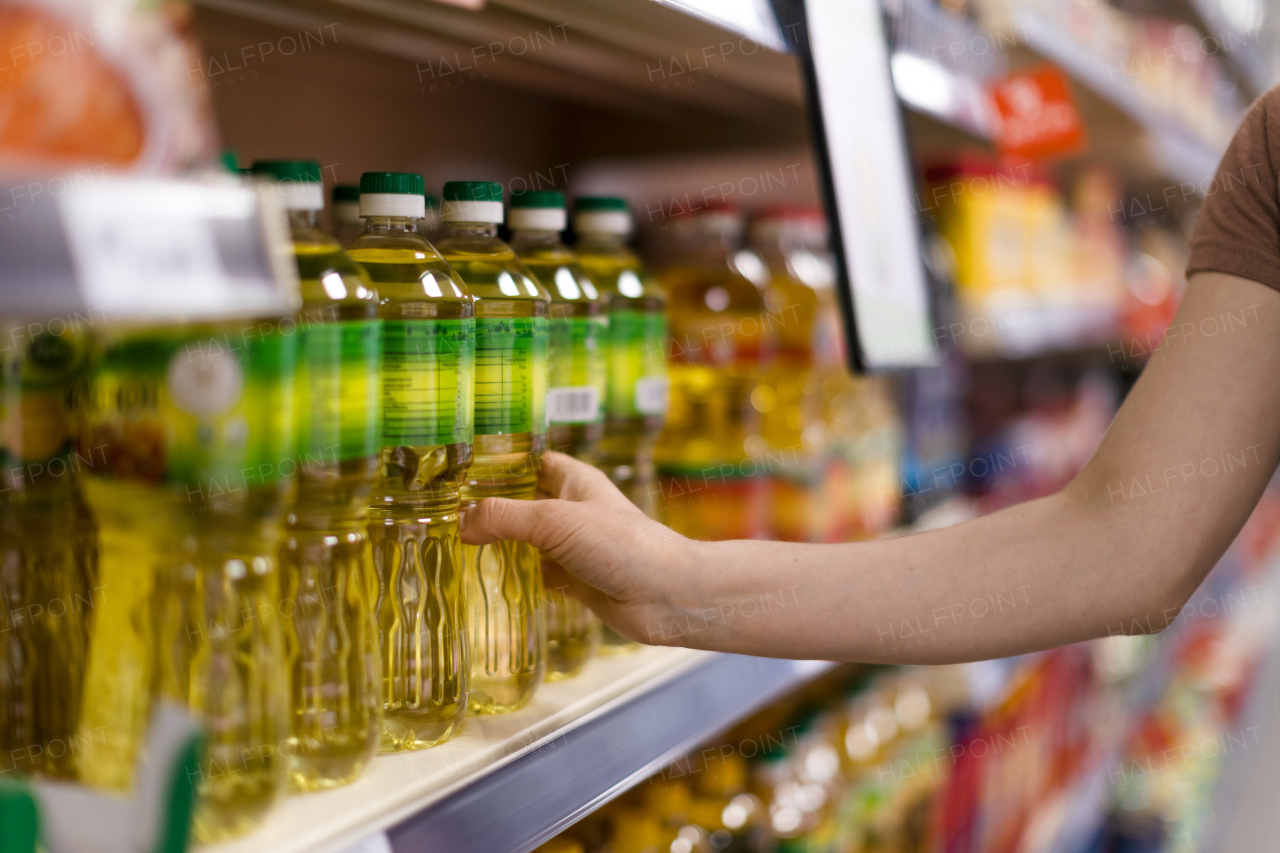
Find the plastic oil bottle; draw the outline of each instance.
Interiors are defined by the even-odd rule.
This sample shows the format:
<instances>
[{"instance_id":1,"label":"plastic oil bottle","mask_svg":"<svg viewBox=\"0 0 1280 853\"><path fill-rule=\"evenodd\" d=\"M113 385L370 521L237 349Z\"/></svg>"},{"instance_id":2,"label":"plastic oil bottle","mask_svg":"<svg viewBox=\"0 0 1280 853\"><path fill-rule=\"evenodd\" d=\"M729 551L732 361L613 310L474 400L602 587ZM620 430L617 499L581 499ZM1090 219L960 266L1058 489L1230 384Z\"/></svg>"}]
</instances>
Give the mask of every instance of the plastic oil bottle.
<instances>
[{"instance_id":1,"label":"plastic oil bottle","mask_svg":"<svg viewBox=\"0 0 1280 853\"><path fill-rule=\"evenodd\" d=\"M360 211L368 226L347 252L366 269L379 294L383 324L381 456L370 510L369 529L378 581L377 610L382 653L383 750L428 748L452 737L466 710L469 684L463 558L459 536L461 488L473 458L472 395L475 354L475 303L467 288L417 228L424 212L422 176L404 173L365 173L361 181Z\"/></svg>"},{"instance_id":2,"label":"plastic oil bottle","mask_svg":"<svg viewBox=\"0 0 1280 853\"><path fill-rule=\"evenodd\" d=\"M575 207L574 229L578 237L576 248L580 264L607 300L609 320L607 393L604 434L595 455L595 462L630 499L650 516L656 516L657 507L653 497L655 478L653 452L665 421L668 399L667 362L667 296L626 243L633 229L633 220L625 199L614 197L578 197ZM638 648L637 644L604 626L602 650L611 651Z\"/></svg>"},{"instance_id":3,"label":"plastic oil bottle","mask_svg":"<svg viewBox=\"0 0 1280 853\"><path fill-rule=\"evenodd\" d=\"M290 497L296 460L291 449L297 284L291 280L238 299L208 300L202 305L156 293L159 304L134 320L99 322L94 330L95 354L81 453L103 453L102 461L88 469L84 489L100 527L100 582L104 591L95 616L80 735L94 744L81 754L83 779L101 787L127 787L153 695L185 704L204 724L207 741L197 780L201 800L193 819L195 839L208 842L240 834L257 825L286 785L286 757L291 750L288 675L279 616L282 598L277 567L282 515ZM243 201L242 187L200 187L202 200L226 192L228 205Z\"/></svg>"},{"instance_id":4,"label":"plastic oil bottle","mask_svg":"<svg viewBox=\"0 0 1280 853\"><path fill-rule=\"evenodd\" d=\"M354 781L379 747L381 720L378 637L373 605L376 589L366 528L369 499L379 460L381 326L377 294L366 275L332 238L316 229L315 218L324 201L320 167L313 161L258 161L252 171L266 181L262 189L277 191L288 214L302 293L302 308L298 318L297 369L295 376L295 452L298 463L296 492L286 517L285 539L280 552L285 640L290 664L294 747L290 777L295 789L316 790Z\"/></svg>"},{"instance_id":5,"label":"plastic oil bottle","mask_svg":"<svg viewBox=\"0 0 1280 853\"><path fill-rule=\"evenodd\" d=\"M820 300L819 289L831 290L830 266L817 254L825 239L825 224L820 210L782 207L761 211L751 223L750 246L764 263L768 279L763 293L775 349L752 403L761 411L762 434L768 445L770 533L783 541L821 541L825 439L818 368L820 313L831 300Z\"/></svg>"},{"instance_id":6,"label":"plastic oil bottle","mask_svg":"<svg viewBox=\"0 0 1280 853\"><path fill-rule=\"evenodd\" d=\"M359 208L360 189L358 185L346 184L337 184L332 189L331 221L331 233L341 246L347 246L364 231L365 224L360 215Z\"/></svg>"},{"instance_id":7,"label":"plastic oil bottle","mask_svg":"<svg viewBox=\"0 0 1280 853\"><path fill-rule=\"evenodd\" d=\"M82 456L74 446L87 377L89 342L85 323L61 317L23 322L0 319L0 493L0 772L75 779L80 749L77 734L89 648L90 623L98 594L96 525L84 501L79 481L84 469L102 459L103 449Z\"/></svg>"},{"instance_id":8,"label":"plastic oil bottle","mask_svg":"<svg viewBox=\"0 0 1280 853\"><path fill-rule=\"evenodd\" d=\"M655 452L663 520L676 531L693 538L708 540L757 538L766 534L767 482L763 476L765 443L759 434L759 413L753 402L768 348L763 298L757 287L736 268L732 255L741 237L742 217L730 207L714 207L665 223L675 245L671 263L660 275L669 299L670 340L669 344L670 404L666 425Z\"/></svg>"},{"instance_id":9,"label":"plastic oil bottle","mask_svg":"<svg viewBox=\"0 0 1280 853\"><path fill-rule=\"evenodd\" d=\"M475 460L463 489L463 502L473 505L486 497L534 499L539 454L545 449L549 295L496 234L503 217L502 186L496 183L458 180L444 185L442 215L447 234L439 249L476 297ZM525 706L546 673L546 640L539 552L530 544L504 541L484 546L464 546L472 657L470 709L478 713L504 713Z\"/></svg>"},{"instance_id":10,"label":"plastic oil bottle","mask_svg":"<svg viewBox=\"0 0 1280 853\"><path fill-rule=\"evenodd\" d=\"M578 263L572 251L560 241L559 234L567 226L564 195L557 191L533 191L513 194L508 224L513 231L512 248L526 267L550 294L549 386L546 399L549 448L591 462L602 435L606 389L608 317L607 304ZM602 625L587 607L561 590L547 589L544 600L547 637L547 679L552 680L577 674L600 645Z\"/></svg>"},{"instance_id":11,"label":"plastic oil bottle","mask_svg":"<svg viewBox=\"0 0 1280 853\"><path fill-rule=\"evenodd\" d=\"M607 299L609 316L608 375L604 436L596 454L597 463L620 489L651 516L656 512L650 497L654 474L653 451L663 426L668 403L666 294L625 243L634 226L625 200L611 197L580 197L576 202L574 225L578 238L576 249L581 266Z\"/></svg>"}]
</instances>

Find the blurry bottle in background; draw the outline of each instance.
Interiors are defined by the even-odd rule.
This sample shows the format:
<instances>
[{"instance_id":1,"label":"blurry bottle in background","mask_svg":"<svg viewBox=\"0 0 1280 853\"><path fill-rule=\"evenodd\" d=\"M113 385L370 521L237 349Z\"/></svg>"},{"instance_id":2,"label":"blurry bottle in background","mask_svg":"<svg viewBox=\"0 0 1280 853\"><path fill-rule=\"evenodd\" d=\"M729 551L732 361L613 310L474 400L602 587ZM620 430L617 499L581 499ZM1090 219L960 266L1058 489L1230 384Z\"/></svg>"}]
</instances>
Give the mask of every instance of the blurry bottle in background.
<instances>
[{"instance_id":1,"label":"blurry bottle in background","mask_svg":"<svg viewBox=\"0 0 1280 853\"><path fill-rule=\"evenodd\" d=\"M340 184L332 188L331 223L331 233L341 247L348 247L365 230L365 223L360 214L360 187L356 185Z\"/></svg>"},{"instance_id":2,"label":"blurry bottle in background","mask_svg":"<svg viewBox=\"0 0 1280 853\"><path fill-rule=\"evenodd\" d=\"M652 517L657 512L650 495L654 477L653 449L662 430L668 403L667 363L667 306L665 293L626 244L633 227L631 214L624 199L607 197L581 197L576 201L574 229L579 238L576 248L580 264L608 302L609 321L607 394L604 436L597 454L597 463L626 495Z\"/></svg>"},{"instance_id":3,"label":"blurry bottle in background","mask_svg":"<svg viewBox=\"0 0 1280 853\"><path fill-rule=\"evenodd\" d=\"M663 521L678 532L700 540L762 538L767 532L767 484L762 472L765 443L759 432L759 413L752 401L768 353L763 296L733 261L742 235L742 217L731 207L714 207L665 223L671 244L669 265L659 274L669 298L669 346L670 405L667 422L655 452Z\"/></svg>"},{"instance_id":4,"label":"blurry bottle in background","mask_svg":"<svg viewBox=\"0 0 1280 853\"><path fill-rule=\"evenodd\" d=\"M289 681L280 622L281 587L277 567L283 512L291 496L296 460L292 449L296 290L256 309L229 303L206 307L192 320L98 323L83 452L101 447L102 461L88 470L84 489L100 527L100 583L106 593L96 613L81 729L96 745L82 753L84 775L91 784L117 790L128 788L152 700L156 695L185 705L206 729L207 745L196 781L200 797L193 824L196 839L206 842L242 834L258 824L283 790L290 750Z\"/></svg>"},{"instance_id":5,"label":"blurry bottle in background","mask_svg":"<svg viewBox=\"0 0 1280 853\"><path fill-rule=\"evenodd\" d=\"M381 718L378 632L374 608L377 588L366 529L369 499L380 457L380 393L381 323L378 317L378 296L366 274L333 239L316 228L316 216L324 204L320 165L309 160L256 161L252 172L278 193L288 213L303 302L298 321L297 368L294 387L297 488L286 517L285 539L280 551L285 643L291 674L293 738L290 778L296 790L315 790L349 783L357 777L378 749Z\"/></svg>"},{"instance_id":6,"label":"blurry bottle in background","mask_svg":"<svg viewBox=\"0 0 1280 853\"><path fill-rule=\"evenodd\" d=\"M830 358L819 335L828 335L825 314L833 305L831 268L824 255L825 222L819 209L777 207L758 212L750 227L750 245L767 270L764 292L767 325L776 347L752 402L761 413L770 490L769 499L770 533L782 541L823 541L823 495L827 431L823 415L819 362Z\"/></svg>"},{"instance_id":7,"label":"blurry bottle in background","mask_svg":"<svg viewBox=\"0 0 1280 853\"><path fill-rule=\"evenodd\" d=\"M473 297L437 251L417 232L424 208L422 177L406 173L367 173L362 177L360 208L368 227L351 245L348 253L366 269L379 293L382 325L380 465L372 495L368 527L378 581L376 604L382 656L383 751L427 748L451 738L460 723L468 702L469 669L463 560L458 528L462 484L473 459L472 395L475 355L475 309Z\"/></svg>"},{"instance_id":8,"label":"blurry bottle in background","mask_svg":"<svg viewBox=\"0 0 1280 853\"><path fill-rule=\"evenodd\" d=\"M497 237L497 226L504 220L501 184L477 181L447 182L442 213L447 233L439 249L476 298L475 461L463 488L463 501L470 506L489 496L529 500L535 497L538 459L546 444L546 411L549 295L529 273L508 245ZM525 542L502 541L482 546L463 546L472 658L470 709L477 713L505 713L525 706L546 674L546 641L540 556L536 548Z\"/></svg>"},{"instance_id":9,"label":"blurry bottle in background","mask_svg":"<svg viewBox=\"0 0 1280 853\"><path fill-rule=\"evenodd\" d=\"M96 525L80 489L82 471L103 459L102 447L78 452L75 444L84 406L90 346L88 331L64 319L49 323L0 318L0 503L0 772L74 779L78 773L77 729L79 725L94 606L99 593Z\"/></svg>"},{"instance_id":10,"label":"blurry bottle in background","mask_svg":"<svg viewBox=\"0 0 1280 853\"><path fill-rule=\"evenodd\" d=\"M608 323L607 304L579 265L573 252L560 241L560 233L567 226L564 195L557 191L538 191L513 194L508 222L513 232L511 248L550 295L549 383L546 400L548 447L591 463L602 435L606 392ZM546 618L548 681L568 677L579 672L600 644L600 622L583 603L567 595L563 589L547 589L543 603Z\"/></svg>"}]
</instances>

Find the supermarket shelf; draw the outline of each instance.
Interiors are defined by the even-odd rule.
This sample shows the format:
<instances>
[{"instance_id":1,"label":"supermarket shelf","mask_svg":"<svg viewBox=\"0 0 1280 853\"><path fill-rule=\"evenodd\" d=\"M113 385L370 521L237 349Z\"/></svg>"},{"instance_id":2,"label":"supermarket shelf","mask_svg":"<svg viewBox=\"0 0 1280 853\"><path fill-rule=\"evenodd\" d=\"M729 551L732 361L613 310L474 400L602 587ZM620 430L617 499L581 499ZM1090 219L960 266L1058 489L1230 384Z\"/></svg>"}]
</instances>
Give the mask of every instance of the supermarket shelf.
<instances>
[{"instance_id":1,"label":"supermarket shelf","mask_svg":"<svg viewBox=\"0 0 1280 853\"><path fill-rule=\"evenodd\" d=\"M1254 95L1260 94L1273 85L1275 81L1267 66L1266 61L1257 48L1257 37L1238 33L1226 19L1221 9L1221 0L1187 0L1202 24L1206 33L1224 47L1224 51L1238 70L1245 83L1252 88Z\"/></svg>"},{"instance_id":2,"label":"supermarket shelf","mask_svg":"<svg viewBox=\"0 0 1280 853\"><path fill-rule=\"evenodd\" d=\"M1198 137L1193 130L1174 116L1165 114L1151 107L1123 76L1117 77L1104 61L1066 36L1037 13L1024 7L1016 9L1017 29L1027 47L1056 64L1070 76L1121 111L1146 132L1159 166L1172 179L1196 184L1213 175L1221 154L1220 146Z\"/></svg>"},{"instance_id":3,"label":"supermarket shelf","mask_svg":"<svg viewBox=\"0 0 1280 853\"><path fill-rule=\"evenodd\" d=\"M828 670L833 664L755 658L678 649L646 648L633 653L599 657L575 678L542 686L528 708L510 715L468 718L458 737L434 749L378 757L362 778L343 789L286 798L261 829L238 842L206 848L209 853L329 853L357 849L392 849L394 853L468 849L495 853L527 851L645 777L782 694Z\"/></svg>"},{"instance_id":4,"label":"supermarket shelf","mask_svg":"<svg viewBox=\"0 0 1280 853\"><path fill-rule=\"evenodd\" d=\"M895 89L899 97L908 108L981 139L990 140L994 134L994 118L989 99L980 81L955 73L938 63L909 52L897 51L892 55L891 64Z\"/></svg>"}]
</instances>

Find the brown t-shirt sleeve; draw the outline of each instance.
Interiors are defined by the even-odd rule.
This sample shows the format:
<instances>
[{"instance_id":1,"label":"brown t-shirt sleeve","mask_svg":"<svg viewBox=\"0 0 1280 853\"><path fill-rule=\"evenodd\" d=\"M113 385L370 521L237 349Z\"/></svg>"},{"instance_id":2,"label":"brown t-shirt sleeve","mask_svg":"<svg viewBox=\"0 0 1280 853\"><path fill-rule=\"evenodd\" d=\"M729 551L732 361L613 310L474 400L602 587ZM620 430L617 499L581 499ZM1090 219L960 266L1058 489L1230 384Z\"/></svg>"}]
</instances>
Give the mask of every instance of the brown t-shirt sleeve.
<instances>
[{"instance_id":1,"label":"brown t-shirt sleeve","mask_svg":"<svg viewBox=\"0 0 1280 853\"><path fill-rule=\"evenodd\" d=\"M1206 198L1192 233L1187 276L1203 271L1222 272L1253 280L1280 290L1280 138L1280 85L1261 96L1249 110L1223 158L1213 181L1206 189Z\"/></svg>"}]
</instances>

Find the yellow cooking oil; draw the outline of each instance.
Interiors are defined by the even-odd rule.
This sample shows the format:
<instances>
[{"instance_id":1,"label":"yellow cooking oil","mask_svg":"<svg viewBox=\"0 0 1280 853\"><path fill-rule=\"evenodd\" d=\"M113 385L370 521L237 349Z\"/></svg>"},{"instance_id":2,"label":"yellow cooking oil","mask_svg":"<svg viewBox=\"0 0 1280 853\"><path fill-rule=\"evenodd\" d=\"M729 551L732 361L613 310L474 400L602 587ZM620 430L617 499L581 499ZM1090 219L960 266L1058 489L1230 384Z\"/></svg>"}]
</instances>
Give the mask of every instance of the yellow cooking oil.
<instances>
[{"instance_id":1,"label":"yellow cooking oil","mask_svg":"<svg viewBox=\"0 0 1280 853\"><path fill-rule=\"evenodd\" d=\"M0 773L76 779L80 754L94 744L80 742L78 732L94 605L101 591L97 576L97 528L81 492L82 471L103 453L82 455L75 445L83 401L89 352L88 328L92 318L58 317L0 321L0 497L0 699Z\"/></svg>"},{"instance_id":2,"label":"yellow cooking oil","mask_svg":"<svg viewBox=\"0 0 1280 853\"><path fill-rule=\"evenodd\" d=\"M784 541L821 541L825 437L826 431L821 417L822 401L817 383L816 354L820 301L818 288L831 289L830 267L818 254L825 239L825 222L819 209L781 206L758 211L750 227L750 244L755 256L762 261L767 326L774 343L773 357L764 370L752 404L761 412L761 431L766 443L770 537Z\"/></svg>"},{"instance_id":3,"label":"yellow cooking oil","mask_svg":"<svg viewBox=\"0 0 1280 853\"><path fill-rule=\"evenodd\" d=\"M668 398L667 363L667 305L665 292L626 244L634 224L626 201L616 197L579 197L575 204L574 229L579 238L575 248L581 266L607 300L609 324L604 434L595 456L595 462L626 495L647 514L656 518L654 449L665 420ZM603 630L602 649L607 652L640 647L606 626Z\"/></svg>"},{"instance_id":4,"label":"yellow cooking oil","mask_svg":"<svg viewBox=\"0 0 1280 853\"><path fill-rule=\"evenodd\" d=\"M296 790L317 790L349 783L358 776L379 747L381 719L378 631L373 605L377 589L366 528L370 494L379 463L381 326L377 294L364 271L344 253L334 239L316 229L316 213L323 208L324 196L319 164L312 161L280 160L255 162L252 172L262 180L262 190L276 192L288 214L303 300L296 331L295 417L296 493L287 513L284 541L280 550L283 628L291 676L293 749L289 779Z\"/></svg>"},{"instance_id":5,"label":"yellow cooking oil","mask_svg":"<svg viewBox=\"0 0 1280 853\"><path fill-rule=\"evenodd\" d=\"M661 519L680 534L703 540L762 538L766 532L767 490L765 444L759 433L758 388L761 364L767 362L769 343L763 298L755 284L738 268L733 257L741 237L742 219L734 209L717 207L665 222L666 235L672 244L669 264L659 275L669 299L669 354L670 402L666 424L654 454L659 478L654 491L661 502Z\"/></svg>"},{"instance_id":6,"label":"yellow cooking oil","mask_svg":"<svg viewBox=\"0 0 1280 853\"><path fill-rule=\"evenodd\" d=\"M502 186L492 182L456 181L444 186L442 212L446 235L438 248L476 297L475 460L463 489L464 504L473 505L487 497L532 500L536 493L538 457L545 448L549 295L496 233L503 218ZM526 542L503 541L483 546L464 546L471 643L471 710L477 713L505 713L526 705L546 672L546 637L539 552Z\"/></svg>"},{"instance_id":7,"label":"yellow cooking oil","mask_svg":"<svg viewBox=\"0 0 1280 853\"><path fill-rule=\"evenodd\" d=\"M564 195L558 191L526 191L512 194L508 224L513 232L511 247L519 258L550 295L549 385L546 400L548 447L592 463L603 432L607 385L608 303L559 237L567 225ZM587 607L561 589L546 589L544 601L547 637L547 679L558 680L578 673L601 645L601 623Z\"/></svg>"},{"instance_id":8,"label":"yellow cooking oil","mask_svg":"<svg viewBox=\"0 0 1280 853\"><path fill-rule=\"evenodd\" d=\"M196 780L200 800L192 822L195 839L209 842L242 834L258 824L285 786L288 756L291 752L289 677L279 615L283 604L278 568L282 514L290 498L296 463L292 448L296 286L280 287L197 305L161 294L143 319L99 322L81 451L104 455L85 476L86 495L100 527L100 582L104 592L95 617L80 734L95 746L82 754L82 775L91 785L127 788L152 699L158 696L184 704L203 724L207 740Z\"/></svg>"},{"instance_id":9,"label":"yellow cooking oil","mask_svg":"<svg viewBox=\"0 0 1280 853\"><path fill-rule=\"evenodd\" d=\"M379 467L370 507L369 528L377 577L376 603L382 657L383 751L426 748L452 738L466 712L470 680L464 582L465 565L459 535L460 492L473 461L473 382L476 336L475 302L465 285L418 229L424 212L423 177L410 173L370 172L361 177L360 208L368 227L348 248L348 254L365 268L378 291L383 324L381 396L382 420Z\"/></svg>"}]
</instances>

